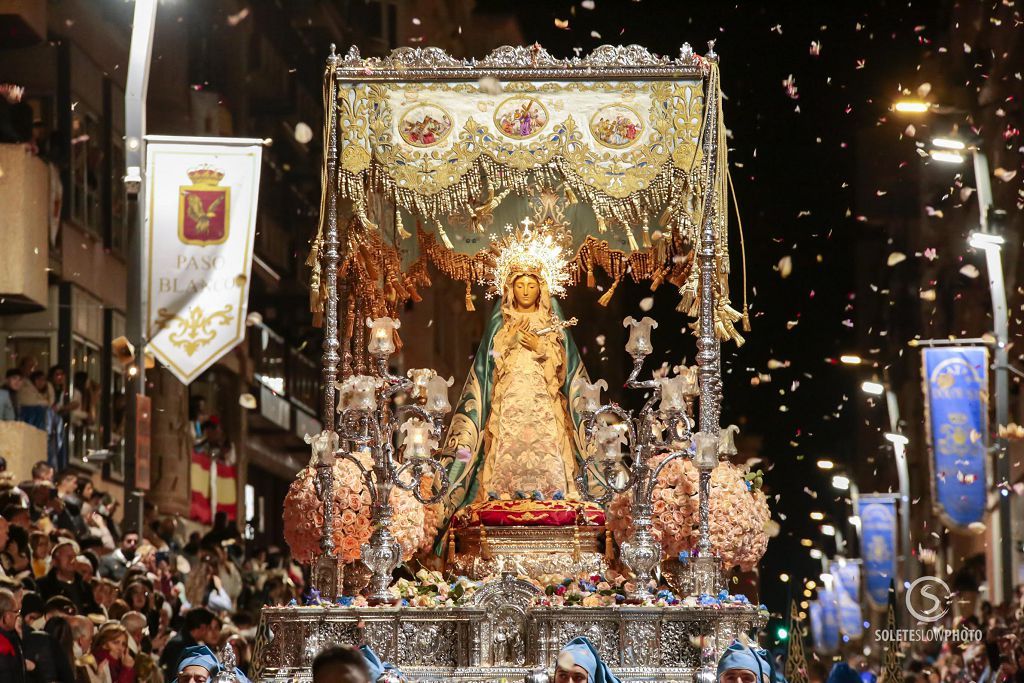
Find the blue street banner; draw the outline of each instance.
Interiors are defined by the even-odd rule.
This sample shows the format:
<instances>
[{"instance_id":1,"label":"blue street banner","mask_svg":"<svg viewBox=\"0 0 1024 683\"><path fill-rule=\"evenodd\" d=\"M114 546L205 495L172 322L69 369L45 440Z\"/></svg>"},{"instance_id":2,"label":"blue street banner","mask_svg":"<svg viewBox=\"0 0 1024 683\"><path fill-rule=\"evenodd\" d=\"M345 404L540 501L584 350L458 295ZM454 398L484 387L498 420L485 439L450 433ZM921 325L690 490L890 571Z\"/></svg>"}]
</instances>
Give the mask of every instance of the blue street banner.
<instances>
[{"instance_id":1,"label":"blue street banner","mask_svg":"<svg viewBox=\"0 0 1024 683\"><path fill-rule=\"evenodd\" d=\"M823 588L818 590L818 602L821 606L822 634L822 644L825 652L833 652L839 647L840 631L838 596L834 590Z\"/></svg>"},{"instance_id":2,"label":"blue street banner","mask_svg":"<svg viewBox=\"0 0 1024 683\"><path fill-rule=\"evenodd\" d=\"M840 558L831 562L830 570L838 603L839 627L842 634L850 638L859 638L863 633L863 615L860 602L860 561Z\"/></svg>"},{"instance_id":3,"label":"blue street banner","mask_svg":"<svg viewBox=\"0 0 1024 683\"><path fill-rule=\"evenodd\" d=\"M824 643L824 624L822 616L822 605L817 601L810 601L808 610L810 621L812 640L812 644L816 652L825 652Z\"/></svg>"},{"instance_id":4,"label":"blue street banner","mask_svg":"<svg viewBox=\"0 0 1024 683\"><path fill-rule=\"evenodd\" d=\"M849 594L843 590L837 589L836 594L837 596L839 629L841 633L849 638L860 638L863 634L863 616L860 603L853 600Z\"/></svg>"},{"instance_id":5,"label":"blue street banner","mask_svg":"<svg viewBox=\"0 0 1024 683\"><path fill-rule=\"evenodd\" d=\"M840 558L831 562L830 568L830 572L834 579L836 588L843 591L855 602L860 603L860 592L861 562L858 560Z\"/></svg>"},{"instance_id":6,"label":"blue street banner","mask_svg":"<svg viewBox=\"0 0 1024 683\"><path fill-rule=\"evenodd\" d=\"M896 530L896 496L887 494L861 494L858 503L862 534L861 539L862 556L867 598L873 609L884 610L888 603L888 593L890 581L894 579L897 565Z\"/></svg>"},{"instance_id":7,"label":"blue street banner","mask_svg":"<svg viewBox=\"0 0 1024 683\"><path fill-rule=\"evenodd\" d=\"M988 349L984 347L923 348L923 372L928 443L932 452L931 467L932 497L939 516L948 527L963 529L973 523L982 522L986 507L987 482L988 402Z\"/></svg>"}]
</instances>

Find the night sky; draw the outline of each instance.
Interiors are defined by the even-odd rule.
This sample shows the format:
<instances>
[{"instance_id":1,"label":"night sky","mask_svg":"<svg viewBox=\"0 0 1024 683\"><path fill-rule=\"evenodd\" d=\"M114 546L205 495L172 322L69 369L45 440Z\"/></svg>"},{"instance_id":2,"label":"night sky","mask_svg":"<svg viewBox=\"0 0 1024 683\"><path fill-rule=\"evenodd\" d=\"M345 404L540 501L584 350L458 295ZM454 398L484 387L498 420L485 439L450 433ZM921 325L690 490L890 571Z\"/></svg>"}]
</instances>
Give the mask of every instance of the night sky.
<instances>
[{"instance_id":1,"label":"night sky","mask_svg":"<svg viewBox=\"0 0 1024 683\"><path fill-rule=\"evenodd\" d=\"M858 373L827 361L847 351L867 353L855 346L857 243L863 223L857 217L856 196L872 180L857 176L857 134L882 124L901 86L912 87L923 44L943 34L950 19L931 2L844 2L708 3L596 0L592 2L482 3L478 7L514 11L520 19L525 43L539 42L555 56L570 56L577 47L585 54L600 44L642 44L657 53L675 55L684 40L702 54L711 38L720 57L730 163L745 231L753 329L744 348L722 345L726 385L723 424L740 423L746 433L763 435L762 454L772 469L766 481L774 518L782 524L781 536L772 540L762 566L763 598L775 613L785 609L786 592L779 573L816 578L821 568L798 543L803 536L821 540L808 518L809 510L840 511L828 479L813 464L821 456L844 462L854 457ZM730 216L734 306L742 303L738 232ZM654 312L660 320L671 319L674 296L660 292ZM792 273L784 278L779 269L783 258L791 259ZM680 338L678 348L692 357L692 342ZM639 302L645 289L623 292ZM751 386L758 374L770 374L771 379ZM822 548L832 555L831 541Z\"/></svg>"}]
</instances>

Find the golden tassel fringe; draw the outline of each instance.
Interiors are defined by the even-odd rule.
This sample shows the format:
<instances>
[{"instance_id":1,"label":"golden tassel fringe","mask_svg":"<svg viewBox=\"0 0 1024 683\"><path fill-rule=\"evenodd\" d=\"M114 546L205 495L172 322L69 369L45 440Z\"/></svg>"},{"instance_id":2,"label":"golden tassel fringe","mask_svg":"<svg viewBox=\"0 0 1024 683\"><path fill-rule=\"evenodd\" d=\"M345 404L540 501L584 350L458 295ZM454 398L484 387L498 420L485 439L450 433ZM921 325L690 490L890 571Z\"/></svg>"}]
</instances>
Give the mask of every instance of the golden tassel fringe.
<instances>
[{"instance_id":1,"label":"golden tassel fringe","mask_svg":"<svg viewBox=\"0 0 1024 683\"><path fill-rule=\"evenodd\" d=\"M476 310L473 302L472 295L472 287L471 282L467 281L465 291L465 304L467 312L472 312Z\"/></svg>"},{"instance_id":2,"label":"golden tassel fringe","mask_svg":"<svg viewBox=\"0 0 1024 683\"><path fill-rule=\"evenodd\" d=\"M619 275L613 282L609 289L600 297L598 301L599 305L606 307L608 306L621 279L621 275Z\"/></svg>"}]
</instances>

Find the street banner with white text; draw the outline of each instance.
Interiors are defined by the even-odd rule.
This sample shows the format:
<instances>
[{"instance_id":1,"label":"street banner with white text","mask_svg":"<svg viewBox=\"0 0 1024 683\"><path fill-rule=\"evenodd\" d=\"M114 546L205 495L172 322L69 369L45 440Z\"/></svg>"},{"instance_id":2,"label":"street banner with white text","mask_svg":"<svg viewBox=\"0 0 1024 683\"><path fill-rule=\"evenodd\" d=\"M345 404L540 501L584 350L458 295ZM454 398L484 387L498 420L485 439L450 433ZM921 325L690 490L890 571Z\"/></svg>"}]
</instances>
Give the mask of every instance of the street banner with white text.
<instances>
[{"instance_id":1,"label":"street banner with white text","mask_svg":"<svg viewBox=\"0 0 1024 683\"><path fill-rule=\"evenodd\" d=\"M983 347L923 348L923 369L927 434L932 454L931 465L932 497L939 516L947 526L960 529L983 521L986 508L987 486L988 387L988 349Z\"/></svg>"},{"instance_id":2,"label":"street banner with white text","mask_svg":"<svg viewBox=\"0 0 1024 683\"><path fill-rule=\"evenodd\" d=\"M146 215L146 291L145 304L147 347L181 382L188 384L244 339L258 196L262 147L260 140L224 138L158 137L147 138Z\"/></svg>"}]
</instances>

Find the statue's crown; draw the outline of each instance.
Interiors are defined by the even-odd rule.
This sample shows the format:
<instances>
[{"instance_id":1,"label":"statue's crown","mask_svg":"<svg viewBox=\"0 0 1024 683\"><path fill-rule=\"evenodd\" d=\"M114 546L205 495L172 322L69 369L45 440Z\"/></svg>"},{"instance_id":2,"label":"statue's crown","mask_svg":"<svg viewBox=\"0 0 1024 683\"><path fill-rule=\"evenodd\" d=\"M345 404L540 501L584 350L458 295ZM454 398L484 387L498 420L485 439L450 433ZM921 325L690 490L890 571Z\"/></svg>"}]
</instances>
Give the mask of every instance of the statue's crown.
<instances>
[{"instance_id":1,"label":"statue's crown","mask_svg":"<svg viewBox=\"0 0 1024 683\"><path fill-rule=\"evenodd\" d=\"M489 261L487 271L482 283L488 286L487 298L501 293L510 277L523 274L532 274L544 280L552 296L564 296L566 287L571 281L568 247L564 236L556 227L538 226L527 218L521 227L505 226L506 235L502 238L493 240L489 249Z\"/></svg>"}]
</instances>

